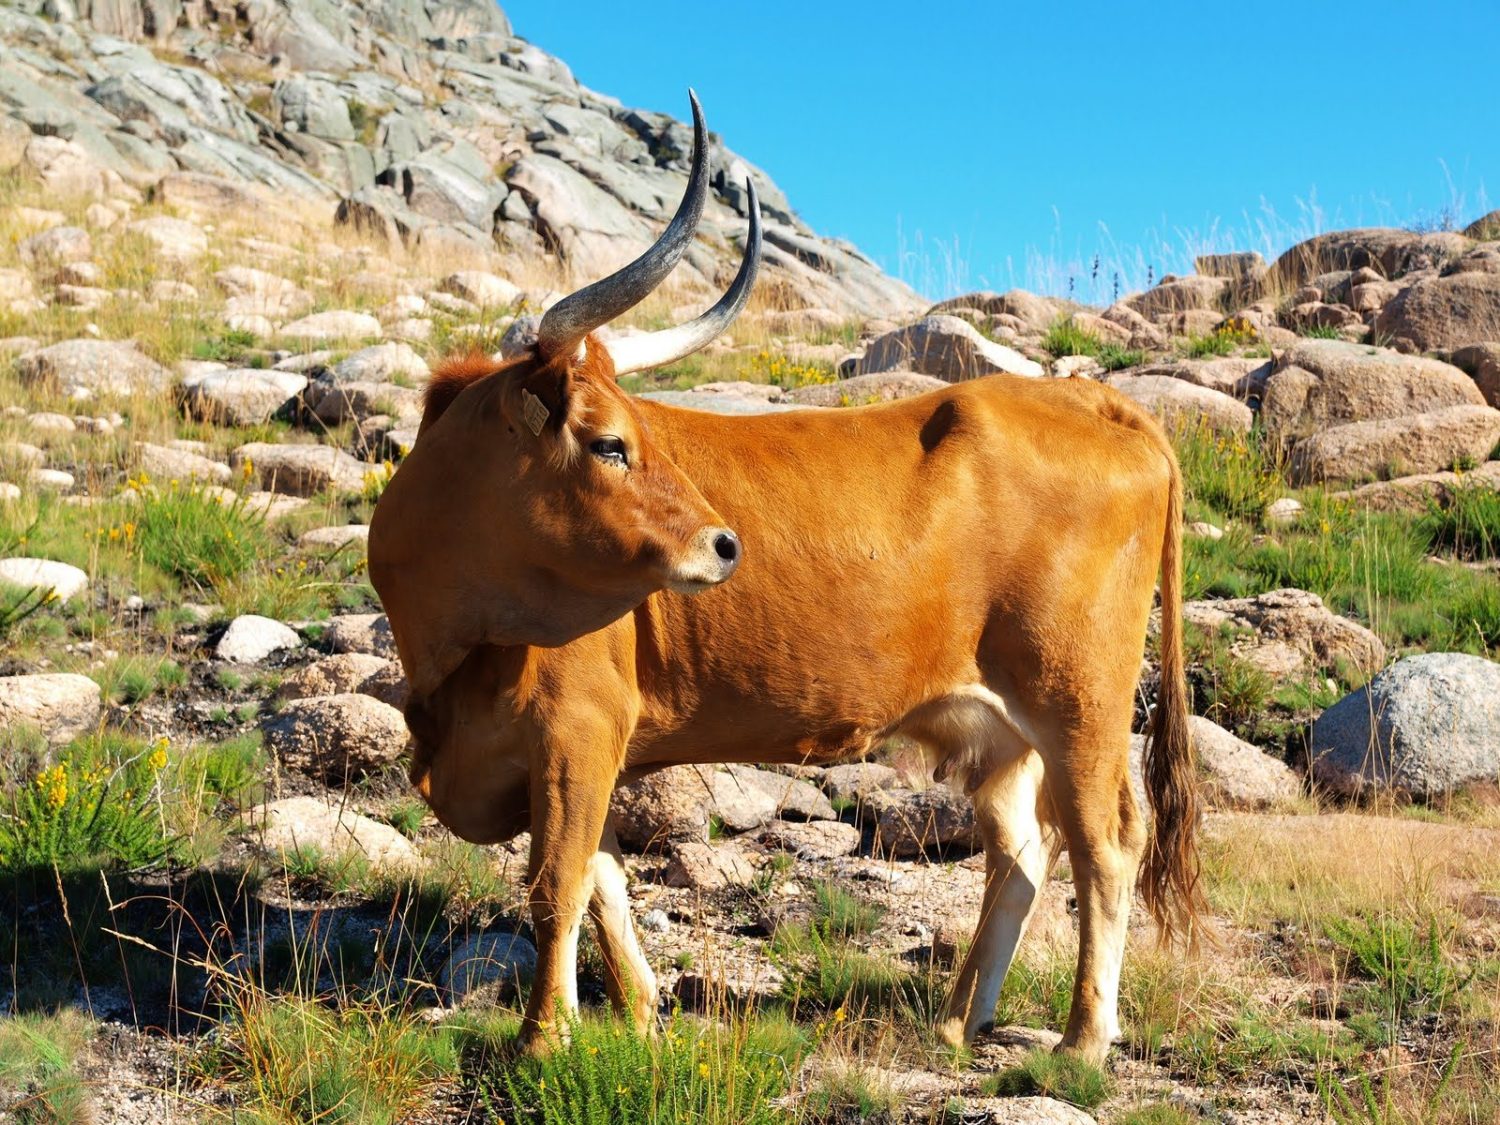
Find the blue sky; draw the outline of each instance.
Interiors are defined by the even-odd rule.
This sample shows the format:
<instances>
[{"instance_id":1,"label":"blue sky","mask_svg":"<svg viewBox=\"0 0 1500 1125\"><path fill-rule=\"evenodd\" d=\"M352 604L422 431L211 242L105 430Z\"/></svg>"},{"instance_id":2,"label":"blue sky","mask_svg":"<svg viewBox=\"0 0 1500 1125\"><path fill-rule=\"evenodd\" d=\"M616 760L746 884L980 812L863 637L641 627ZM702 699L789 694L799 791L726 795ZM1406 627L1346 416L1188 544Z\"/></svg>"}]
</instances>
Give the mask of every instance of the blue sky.
<instances>
[{"instance_id":1,"label":"blue sky","mask_svg":"<svg viewBox=\"0 0 1500 1125\"><path fill-rule=\"evenodd\" d=\"M686 86L697 87L710 125L732 148L769 171L815 231L844 237L934 298L971 288L1029 287L1108 302L1118 271L1124 290L1142 287L1148 272L1184 271L1198 249L1257 249L1271 254L1320 229L1441 222L1451 212L1464 224L1500 203L1500 65L1493 49L1500 13L1498 0L1347 5L1269 0L1256 5L1112 4L810 2L603 4L582 0L513 0L502 5L519 34L565 60L584 84L633 105L686 115Z\"/></svg>"}]
</instances>

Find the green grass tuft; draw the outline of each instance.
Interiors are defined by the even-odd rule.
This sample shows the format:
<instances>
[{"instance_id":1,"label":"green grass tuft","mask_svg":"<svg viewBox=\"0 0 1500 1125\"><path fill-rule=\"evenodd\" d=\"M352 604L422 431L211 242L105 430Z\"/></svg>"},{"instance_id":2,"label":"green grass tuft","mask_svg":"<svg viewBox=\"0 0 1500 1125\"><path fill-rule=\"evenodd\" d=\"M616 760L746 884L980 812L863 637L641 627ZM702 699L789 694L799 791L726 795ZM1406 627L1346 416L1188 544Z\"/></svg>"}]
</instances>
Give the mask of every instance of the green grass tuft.
<instances>
[{"instance_id":1,"label":"green grass tuft","mask_svg":"<svg viewBox=\"0 0 1500 1125\"><path fill-rule=\"evenodd\" d=\"M1028 1053L1021 1063L1001 1071L985 1080L982 1089L989 1096L1013 1097L1042 1096L1056 1098L1087 1110L1093 1110L1111 1095L1111 1085L1104 1072L1075 1055L1036 1048Z\"/></svg>"}]
</instances>

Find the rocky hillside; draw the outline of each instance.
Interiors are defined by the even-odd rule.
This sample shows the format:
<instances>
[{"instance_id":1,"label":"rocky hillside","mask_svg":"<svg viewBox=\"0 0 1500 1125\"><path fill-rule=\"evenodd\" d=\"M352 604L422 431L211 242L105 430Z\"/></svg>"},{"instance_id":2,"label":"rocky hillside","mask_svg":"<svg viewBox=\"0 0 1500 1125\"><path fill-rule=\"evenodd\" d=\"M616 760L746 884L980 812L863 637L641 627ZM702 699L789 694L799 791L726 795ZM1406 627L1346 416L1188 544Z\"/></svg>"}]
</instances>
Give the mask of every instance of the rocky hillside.
<instances>
[{"instance_id":1,"label":"rocky hillside","mask_svg":"<svg viewBox=\"0 0 1500 1125\"><path fill-rule=\"evenodd\" d=\"M559 256L578 278L596 278L629 260L670 215L682 193L691 145L691 128L668 115L626 107L579 84L564 63L517 37L500 8L484 0L25 0L0 7L0 171L25 166L58 192L89 190L182 203L205 191L192 174L213 175L244 207L329 214L409 251L466 252L482 265L506 255ZM753 177L767 219L764 288L785 307L817 306L864 315L911 311L916 297L846 243L820 238L798 219L785 195L765 174L715 140L712 156L716 194L679 283L708 290L732 277L746 204L744 181Z\"/></svg>"},{"instance_id":2,"label":"rocky hillside","mask_svg":"<svg viewBox=\"0 0 1500 1125\"><path fill-rule=\"evenodd\" d=\"M516 1004L534 960L524 892L528 837L486 848L455 840L414 796L406 777L405 679L364 566L369 515L413 441L431 365L454 349L512 350L574 273L592 275L645 246L682 189L683 127L585 92L483 4L49 0L0 8L0 646L0 1121L572 1122L585 1101L627 1122L1152 1124L1500 1121L1500 351L1500 213L1453 232L1366 230L1322 234L1273 261L1223 254L1104 309L1024 293L969 293L929 309L852 252L808 233L762 176L774 232L761 291L727 336L688 360L621 381L631 392L721 412L849 409L984 375L1105 380L1169 426L1185 480L1185 632L1205 821L1202 876L1220 943L1192 959L1162 952L1138 909L1122 984L1123 1039L1103 1073L1053 1058L1077 956L1070 866L1053 871L987 1033L961 1054L937 1047L930 1026L979 913L986 878L969 799L929 778L908 744L832 768L675 767L619 790L614 803L642 945L659 979L663 1036L645 1044L603 1016L608 968L588 941L579 952L586 1018L572 1047L545 1063L515 1058ZM740 162L718 149L719 194L685 276L608 330L626 333L698 311L738 258ZM1149 652L1137 726L1155 692Z\"/></svg>"}]
</instances>

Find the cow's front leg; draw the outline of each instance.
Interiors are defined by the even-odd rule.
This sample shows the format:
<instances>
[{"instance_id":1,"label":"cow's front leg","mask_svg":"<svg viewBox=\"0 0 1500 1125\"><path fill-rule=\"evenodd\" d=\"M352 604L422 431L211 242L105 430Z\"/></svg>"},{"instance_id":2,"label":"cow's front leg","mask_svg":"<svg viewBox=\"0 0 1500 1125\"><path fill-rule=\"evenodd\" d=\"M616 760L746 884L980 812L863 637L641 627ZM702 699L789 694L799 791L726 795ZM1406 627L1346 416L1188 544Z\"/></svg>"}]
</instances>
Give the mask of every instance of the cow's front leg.
<instances>
[{"instance_id":1,"label":"cow's front leg","mask_svg":"<svg viewBox=\"0 0 1500 1125\"><path fill-rule=\"evenodd\" d=\"M594 859L600 845L621 757L614 745L587 745L570 737L570 748L542 753L532 776L532 840L530 862L530 907L537 948L537 964L520 1034L522 1047L533 1053L545 1053L554 1042L564 1040L578 1007L576 967L580 924L592 893Z\"/></svg>"},{"instance_id":2,"label":"cow's front leg","mask_svg":"<svg viewBox=\"0 0 1500 1125\"><path fill-rule=\"evenodd\" d=\"M608 823L591 865L592 893L589 910L596 926L600 950L605 964L605 985L613 1007L618 1014L632 1018L639 1032L648 1033L654 1028L653 1018L658 1002L656 978L640 947L630 916L630 904L623 858L613 824Z\"/></svg>"}]
</instances>

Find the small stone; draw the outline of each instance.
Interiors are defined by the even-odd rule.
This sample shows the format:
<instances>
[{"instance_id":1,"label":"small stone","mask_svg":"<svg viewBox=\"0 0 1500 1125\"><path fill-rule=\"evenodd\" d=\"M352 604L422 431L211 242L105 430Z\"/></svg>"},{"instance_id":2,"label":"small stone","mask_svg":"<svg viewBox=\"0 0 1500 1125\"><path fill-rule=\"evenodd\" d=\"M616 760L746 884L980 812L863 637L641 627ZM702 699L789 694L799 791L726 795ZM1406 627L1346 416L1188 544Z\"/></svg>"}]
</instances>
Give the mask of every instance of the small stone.
<instances>
[{"instance_id":1,"label":"small stone","mask_svg":"<svg viewBox=\"0 0 1500 1125\"><path fill-rule=\"evenodd\" d=\"M247 820L261 849L274 859L281 859L288 853L310 850L332 857L353 853L377 868L409 868L418 865L418 856L412 844L395 828L359 814L337 800L311 796L300 796L270 802L249 811Z\"/></svg>"},{"instance_id":2,"label":"small stone","mask_svg":"<svg viewBox=\"0 0 1500 1125\"><path fill-rule=\"evenodd\" d=\"M660 933L670 932L671 924L668 914L660 908L653 908L643 915L640 922L641 928L649 932Z\"/></svg>"},{"instance_id":3,"label":"small stone","mask_svg":"<svg viewBox=\"0 0 1500 1125\"><path fill-rule=\"evenodd\" d=\"M62 470L39 468L30 470L27 478L39 488L50 491L67 493L71 491L75 484L75 479L72 474Z\"/></svg>"},{"instance_id":4,"label":"small stone","mask_svg":"<svg viewBox=\"0 0 1500 1125\"><path fill-rule=\"evenodd\" d=\"M1265 518L1268 523L1276 525L1288 525L1296 522L1303 510L1303 505L1297 499L1290 497L1283 497L1269 504L1265 511Z\"/></svg>"},{"instance_id":5,"label":"small stone","mask_svg":"<svg viewBox=\"0 0 1500 1125\"><path fill-rule=\"evenodd\" d=\"M687 888L702 891L714 891L730 886L743 886L752 883L756 870L738 849L728 844L717 846L698 841L683 841L675 844L664 872L664 881L667 886Z\"/></svg>"},{"instance_id":6,"label":"small stone","mask_svg":"<svg viewBox=\"0 0 1500 1125\"><path fill-rule=\"evenodd\" d=\"M517 996L522 985L528 982L535 971L538 952L529 940L508 931L489 931L472 936L461 944L449 957L439 975L439 983L449 1004L457 1004L489 985L498 985L499 999Z\"/></svg>"},{"instance_id":7,"label":"small stone","mask_svg":"<svg viewBox=\"0 0 1500 1125\"><path fill-rule=\"evenodd\" d=\"M34 590L51 591L61 601L67 601L84 593L90 582L87 573L75 566L52 560L24 557L0 559L0 583Z\"/></svg>"},{"instance_id":8,"label":"small stone","mask_svg":"<svg viewBox=\"0 0 1500 1125\"><path fill-rule=\"evenodd\" d=\"M394 641L387 618L382 614L349 614L331 618L324 627L323 637L334 653L363 653L378 656L390 660L398 659Z\"/></svg>"},{"instance_id":9,"label":"small stone","mask_svg":"<svg viewBox=\"0 0 1500 1125\"><path fill-rule=\"evenodd\" d=\"M281 712L261 723L266 746L285 764L336 784L374 771L394 762L404 751L409 737L402 712L369 696L352 693L290 701Z\"/></svg>"},{"instance_id":10,"label":"small stone","mask_svg":"<svg viewBox=\"0 0 1500 1125\"><path fill-rule=\"evenodd\" d=\"M0 677L0 728L11 730L23 725L39 731L54 745L63 745L97 725L102 709L102 699L100 686L87 676L69 673L52 673Z\"/></svg>"},{"instance_id":11,"label":"small stone","mask_svg":"<svg viewBox=\"0 0 1500 1125\"><path fill-rule=\"evenodd\" d=\"M275 652L300 647L301 641L296 632L280 622L259 615L241 615L232 621L216 646L216 654L219 659L236 664L257 664Z\"/></svg>"},{"instance_id":12,"label":"small stone","mask_svg":"<svg viewBox=\"0 0 1500 1125\"><path fill-rule=\"evenodd\" d=\"M1188 536L1216 541L1223 538L1224 530L1214 525L1203 521L1195 521L1188 524L1185 530Z\"/></svg>"},{"instance_id":13,"label":"small stone","mask_svg":"<svg viewBox=\"0 0 1500 1125\"><path fill-rule=\"evenodd\" d=\"M379 339L382 335L381 323L374 317L367 314L344 310L331 310L309 315L283 326L280 333L285 339L307 341L329 341L363 339Z\"/></svg>"},{"instance_id":14,"label":"small stone","mask_svg":"<svg viewBox=\"0 0 1500 1125\"><path fill-rule=\"evenodd\" d=\"M392 667L392 662L377 656L361 653L340 653L322 659L297 669L284 678L275 693L275 698L287 700L356 692L375 695L362 689L372 677Z\"/></svg>"}]
</instances>

